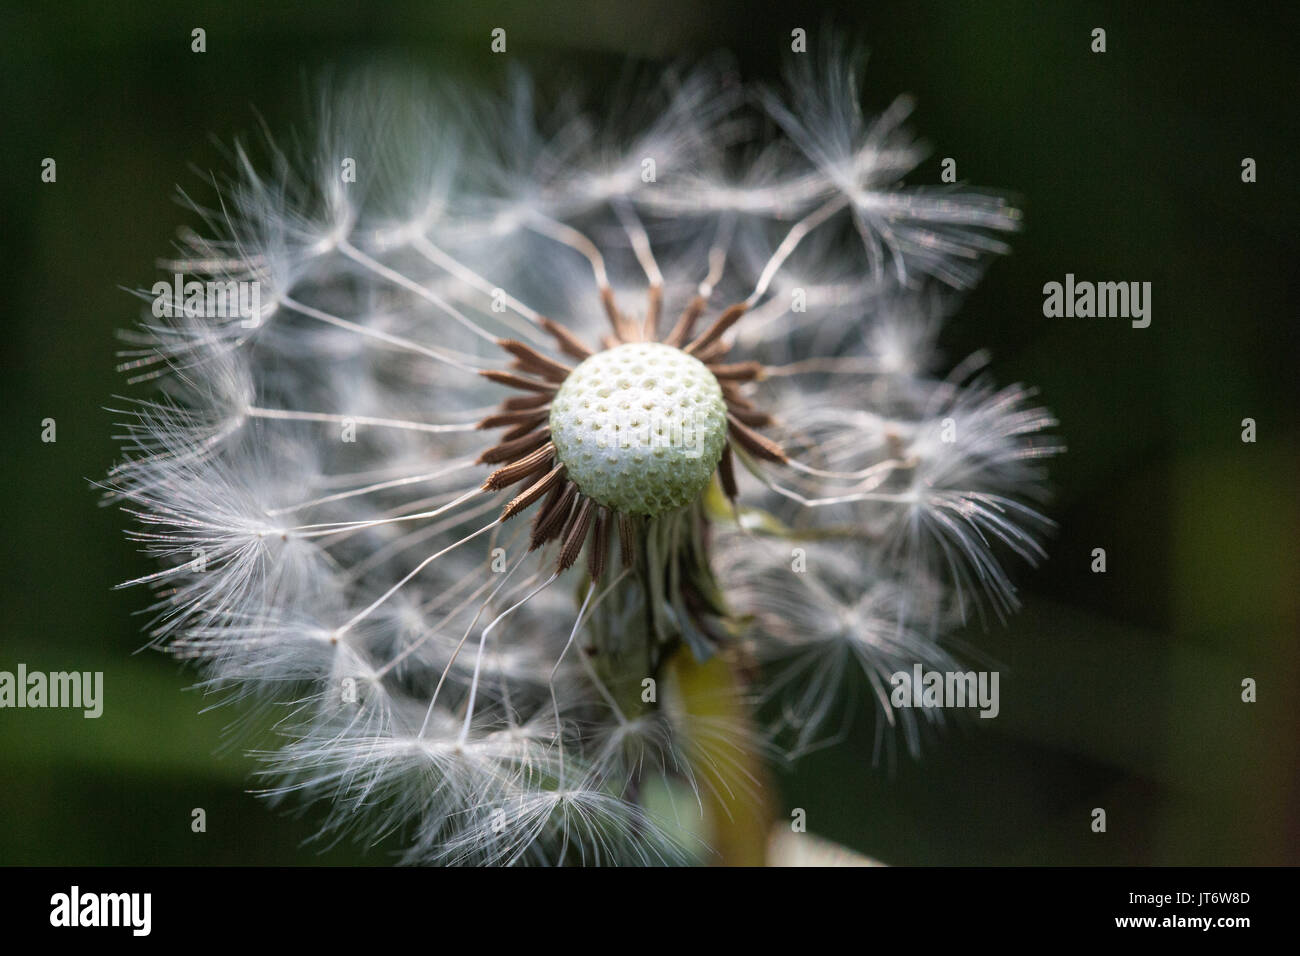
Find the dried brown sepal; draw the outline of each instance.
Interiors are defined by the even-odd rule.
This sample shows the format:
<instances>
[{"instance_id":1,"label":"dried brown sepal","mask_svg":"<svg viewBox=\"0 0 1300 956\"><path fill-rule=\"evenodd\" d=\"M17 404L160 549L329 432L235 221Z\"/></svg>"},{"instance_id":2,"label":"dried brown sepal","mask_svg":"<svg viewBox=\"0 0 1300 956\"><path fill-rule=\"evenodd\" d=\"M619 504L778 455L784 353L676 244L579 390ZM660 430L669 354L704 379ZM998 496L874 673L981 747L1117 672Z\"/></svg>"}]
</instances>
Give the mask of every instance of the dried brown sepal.
<instances>
[{"instance_id":1,"label":"dried brown sepal","mask_svg":"<svg viewBox=\"0 0 1300 956\"><path fill-rule=\"evenodd\" d=\"M549 427L544 427L509 441L504 441L484 451L478 458L476 464L495 464L512 461L522 455L530 453L549 440L550 432Z\"/></svg>"},{"instance_id":2,"label":"dried brown sepal","mask_svg":"<svg viewBox=\"0 0 1300 956\"><path fill-rule=\"evenodd\" d=\"M572 370L572 367L543 355L524 343L511 339L499 339L497 344L516 358L517 368L554 382L562 382Z\"/></svg>"},{"instance_id":3,"label":"dried brown sepal","mask_svg":"<svg viewBox=\"0 0 1300 956\"><path fill-rule=\"evenodd\" d=\"M605 508L600 506L596 514L592 538L587 555L587 571L590 578L593 582L598 581L603 577L609 545L609 511Z\"/></svg>"},{"instance_id":4,"label":"dried brown sepal","mask_svg":"<svg viewBox=\"0 0 1300 956\"><path fill-rule=\"evenodd\" d=\"M511 396L504 399L501 405L503 411L531 410L550 403L552 396L546 393L528 395Z\"/></svg>"},{"instance_id":5,"label":"dried brown sepal","mask_svg":"<svg viewBox=\"0 0 1300 956\"><path fill-rule=\"evenodd\" d=\"M492 369L479 370L479 375L499 384L526 391L553 393L558 389L558 385L552 382L543 381L524 377L510 372Z\"/></svg>"},{"instance_id":6,"label":"dried brown sepal","mask_svg":"<svg viewBox=\"0 0 1300 956\"><path fill-rule=\"evenodd\" d=\"M605 284L600 290L600 298L614 334L619 341L626 342L634 340L627 323L617 306L612 288Z\"/></svg>"},{"instance_id":7,"label":"dried brown sepal","mask_svg":"<svg viewBox=\"0 0 1300 956\"><path fill-rule=\"evenodd\" d=\"M636 551L635 544L636 540L634 523L631 516L623 513L618 513L618 528L620 547L620 560L624 568L632 568L635 564Z\"/></svg>"},{"instance_id":8,"label":"dried brown sepal","mask_svg":"<svg viewBox=\"0 0 1300 956\"><path fill-rule=\"evenodd\" d=\"M742 382L755 380L763 378L764 366L758 361L746 361L732 364L711 364L707 366L717 380Z\"/></svg>"},{"instance_id":9,"label":"dried brown sepal","mask_svg":"<svg viewBox=\"0 0 1300 956\"><path fill-rule=\"evenodd\" d=\"M719 465L719 477L723 492L728 499L734 501L739 493L735 475L733 454L729 443L724 446Z\"/></svg>"},{"instance_id":10,"label":"dried brown sepal","mask_svg":"<svg viewBox=\"0 0 1300 956\"><path fill-rule=\"evenodd\" d=\"M503 412L488 416L483 419L477 424L476 429L483 430L508 426L515 426L526 423L530 429L544 423L549 417L549 409L524 409L515 411Z\"/></svg>"},{"instance_id":11,"label":"dried brown sepal","mask_svg":"<svg viewBox=\"0 0 1300 956\"><path fill-rule=\"evenodd\" d=\"M729 430L734 439L747 451L759 458L776 463L785 464L788 459L781 447L776 443L748 427L735 417L734 413L728 412Z\"/></svg>"},{"instance_id":12,"label":"dried brown sepal","mask_svg":"<svg viewBox=\"0 0 1300 956\"><path fill-rule=\"evenodd\" d=\"M662 305L663 293L662 286L658 284L651 284L648 290L648 297L647 310L642 330L642 336L643 340L652 342L656 340L657 330Z\"/></svg>"},{"instance_id":13,"label":"dried brown sepal","mask_svg":"<svg viewBox=\"0 0 1300 956\"><path fill-rule=\"evenodd\" d=\"M690 336L699 317L706 308L706 301L702 296L697 294L687 306L664 341L666 344L676 347L681 347Z\"/></svg>"},{"instance_id":14,"label":"dried brown sepal","mask_svg":"<svg viewBox=\"0 0 1300 956\"><path fill-rule=\"evenodd\" d=\"M753 408L740 408L733 404L729 404L729 412L743 423L751 427L763 427L771 424L773 418L768 414Z\"/></svg>"},{"instance_id":15,"label":"dried brown sepal","mask_svg":"<svg viewBox=\"0 0 1300 956\"><path fill-rule=\"evenodd\" d=\"M541 423L530 422L521 424L503 433L500 440L503 441L510 441L523 436L529 433Z\"/></svg>"},{"instance_id":16,"label":"dried brown sepal","mask_svg":"<svg viewBox=\"0 0 1300 956\"><path fill-rule=\"evenodd\" d=\"M755 408L754 404L742 395L736 386L728 383L720 383L724 399L728 406L733 409L740 408L740 409L751 410Z\"/></svg>"},{"instance_id":17,"label":"dried brown sepal","mask_svg":"<svg viewBox=\"0 0 1300 956\"><path fill-rule=\"evenodd\" d=\"M550 508L539 512L532 529L529 550L535 550L561 534L566 524L578 491L576 484L570 481L565 483L561 494Z\"/></svg>"},{"instance_id":18,"label":"dried brown sepal","mask_svg":"<svg viewBox=\"0 0 1300 956\"><path fill-rule=\"evenodd\" d=\"M544 330L556 339L558 349L563 353L577 359L582 360L591 356L595 352L570 331L563 326L546 317L539 317L539 323Z\"/></svg>"},{"instance_id":19,"label":"dried brown sepal","mask_svg":"<svg viewBox=\"0 0 1300 956\"><path fill-rule=\"evenodd\" d=\"M555 482L533 518L530 528L530 538L534 535L545 516L558 504L560 498L565 492L569 482Z\"/></svg>"},{"instance_id":20,"label":"dried brown sepal","mask_svg":"<svg viewBox=\"0 0 1300 956\"><path fill-rule=\"evenodd\" d=\"M596 505L591 499L584 496L578 507L567 523L566 530L557 565L557 570L562 571L566 570L574 564L579 556L590 531Z\"/></svg>"},{"instance_id":21,"label":"dried brown sepal","mask_svg":"<svg viewBox=\"0 0 1300 956\"><path fill-rule=\"evenodd\" d=\"M709 327L705 332L687 346L684 350L687 354L698 356L704 350L719 340L748 310L748 304L741 302L727 307Z\"/></svg>"},{"instance_id":22,"label":"dried brown sepal","mask_svg":"<svg viewBox=\"0 0 1300 956\"><path fill-rule=\"evenodd\" d=\"M503 510L499 521L504 522L528 507L544 494L563 481L566 470L564 464L557 464L554 468L544 476L507 504Z\"/></svg>"},{"instance_id":23,"label":"dried brown sepal","mask_svg":"<svg viewBox=\"0 0 1300 956\"><path fill-rule=\"evenodd\" d=\"M724 341L717 341L696 353L694 356L706 365L712 365L725 356L731 349L731 343Z\"/></svg>"},{"instance_id":24,"label":"dried brown sepal","mask_svg":"<svg viewBox=\"0 0 1300 956\"><path fill-rule=\"evenodd\" d=\"M491 473L482 486L484 490L499 490L516 483L537 472L545 470L551 466L554 460L555 448L552 442L548 441L543 446L508 465L502 467Z\"/></svg>"}]
</instances>

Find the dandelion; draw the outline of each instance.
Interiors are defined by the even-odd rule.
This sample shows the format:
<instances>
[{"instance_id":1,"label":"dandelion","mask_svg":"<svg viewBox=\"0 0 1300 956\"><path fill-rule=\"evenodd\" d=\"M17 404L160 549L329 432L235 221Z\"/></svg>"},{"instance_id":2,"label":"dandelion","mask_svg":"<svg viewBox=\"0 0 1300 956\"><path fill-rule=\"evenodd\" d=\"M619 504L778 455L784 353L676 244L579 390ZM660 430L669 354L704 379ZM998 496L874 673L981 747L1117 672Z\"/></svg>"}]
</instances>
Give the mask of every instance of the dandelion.
<instances>
[{"instance_id":1,"label":"dandelion","mask_svg":"<svg viewBox=\"0 0 1300 956\"><path fill-rule=\"evenodd\" d=\"M835 46L779 89L741 87L724 63L672 75L603 122L565 101L548 111L523 76L499 100L456 87L369 76L321 97L315 146L235 143L210 203L185 194L196 220L162 270L186 279L139 291L150 313L128 338L122 368L159 393L121 408L123 456L103 485L136 521L132 535L161 565L138 583L153 587L151 639L200 667L204 689L274 718L284 745L261 754L268 796L323 804L322 839L395 840L406 863L470 864L737 861L743 827L765 825L764 761L831 742L866 703L915 750L918 726L889 708L888 675L912 666L952 667L948 636L972 615L1011 613L1018 601L1004 558L1041 559L1041 459L1059 450L1028 388L992 386L979 354L945 371L935 347L942 321L1020 218L996 193L906 185L923 154L905 130L906 101L871 120L859 109L857 60ZM255 309L217 311L186 292L187 282L256 287ZM676 794L666 815L654 793Z\"/></svg>"}]
</instances>

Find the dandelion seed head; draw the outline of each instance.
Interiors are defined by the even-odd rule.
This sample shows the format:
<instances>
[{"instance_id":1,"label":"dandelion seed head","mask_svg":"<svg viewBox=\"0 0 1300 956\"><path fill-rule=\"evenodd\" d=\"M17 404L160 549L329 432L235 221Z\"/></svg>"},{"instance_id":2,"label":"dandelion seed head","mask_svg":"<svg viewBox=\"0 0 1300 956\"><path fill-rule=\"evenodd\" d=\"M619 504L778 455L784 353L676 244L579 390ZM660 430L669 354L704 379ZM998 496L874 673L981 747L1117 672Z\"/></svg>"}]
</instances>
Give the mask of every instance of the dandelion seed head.
<instances>
[{"instance_id":1,"label":"dandelion seed head","mask_svg":"<svg viewBox=\"0 0 1300 956\"><path fill-rule=\"evenodd\" d=\"M634 515L654 515L685 506L697 498L711 480L726 441L726 407L718 381L703 363L678 349L658 343L627 343L588 357L570 373L552 401L549 422L558 458L580 490L601 505Z\"/></svg>"},{"instance_id":2,"label":"dandelion seed head","mask_svg":"<svg viewBox=\"0 0 1300 956\"><path fill-rule=\"evenodd\" d=\"M982 352L947 368L938 348L943 322L1020 221L1014 205L996 192L912 185L925 152L908 129L908 98L872 118L859 105L860 62L839 42L797 64L781 89L746 85L722 59L662 75L595 112L578 93L553 95L516 70L500 97L455 82L376 73L325 88L312 109L313 136L297 142L266 134L231 146L211 194L182 193L192 216L159 285L137 291L148 313L123 339L122 370L156 393L120 403L121 457L101 487L133 520L130 536L159 566L135 584L152 589L150 639L196 665L201 688L276 729L284 745L258 753L267 799L325 806L319 841L387 842L405 864L672 863L711 857L641 802L653 777L691 794L697 816L761 791L761 761L818 747L864 710L915 751L920 728L943 714L898 715L883 692L894 669L956 666L946 640L975 607L1008 615L1020 600L1007 559L1043 559L1041 500L1055 421L1025 386L994 387ZM702 694L688 679L720 661L731 685ZM251 294L233 308L210 306L208 290ZM758 727L753 705L772 704L776 723Z\"/></svg>"}]
</instances>

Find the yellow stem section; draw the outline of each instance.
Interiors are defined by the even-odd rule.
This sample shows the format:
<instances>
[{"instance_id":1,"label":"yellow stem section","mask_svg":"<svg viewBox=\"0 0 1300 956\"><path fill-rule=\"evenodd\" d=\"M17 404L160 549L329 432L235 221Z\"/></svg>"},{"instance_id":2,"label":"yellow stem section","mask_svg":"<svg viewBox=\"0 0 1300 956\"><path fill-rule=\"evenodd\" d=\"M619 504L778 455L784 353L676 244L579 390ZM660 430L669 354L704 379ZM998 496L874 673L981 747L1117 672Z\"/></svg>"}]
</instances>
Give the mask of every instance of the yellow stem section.
<instances>
[{"instance_id":1,"label":"yellow stem section","mask_svg":"<svg viewBox=\"0 0 1300 956\"><path fill-rule=\"evenodd\" d=\"M721 653L699 663L689 649L681 647L667 663L672 685L683 712L680 732L685 733L709 832L709 843L716 854L709 862L725 866L765 866L767 842L772 821L772 805L766 770L760 754L748 743L754 739L754 726L737 663Z\"/></svg>"}]
</instances>

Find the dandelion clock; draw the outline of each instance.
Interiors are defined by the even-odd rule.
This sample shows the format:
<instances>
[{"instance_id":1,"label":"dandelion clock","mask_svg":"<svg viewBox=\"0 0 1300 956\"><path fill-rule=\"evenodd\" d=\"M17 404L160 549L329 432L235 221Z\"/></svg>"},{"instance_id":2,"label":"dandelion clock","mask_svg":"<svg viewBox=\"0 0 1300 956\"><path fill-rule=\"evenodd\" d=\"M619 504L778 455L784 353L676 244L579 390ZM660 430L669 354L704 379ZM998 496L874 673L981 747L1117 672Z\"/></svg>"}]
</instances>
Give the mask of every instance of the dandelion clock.
<instances>
[{"instance_id":1,"label":"dandelion clock","mask_svg":"<svg viewBox=\"0 0 1300 956\"><path fill-rule=\"evenodd\" d=\"M937 352L942 323L1021 221L1005 196L953 184L913 185L926 153L907 129L907 98L872 117L860 108L861 58L834 44L795 58L780 88L745 83L726 61L661 73L626 102L590 109L580 92L542 95L520 74L498 96L448 81L370 74L325 89L297 137L272 131L233 145L202 193L184 192L190 213L122 353L133 396L119 404L123 456L103 483L159 569L135 583L152 591L150 641L194 665L203 689L252 726L275 728L252 785L273 801L320 808L321 840L381 841L411 864L762 863L773 826L789 828L768 778L772 765L826 745L844 762L874 759L842 742L855 720L911 750L944 710L895 706L895 674L958 669L948 638L965 623L1002 618L1018 606L1010 562L1043 558L1042 460L1060 449L1029 388L994 385L983 354L946 361Z\"/></svg>"}]
</instances>

